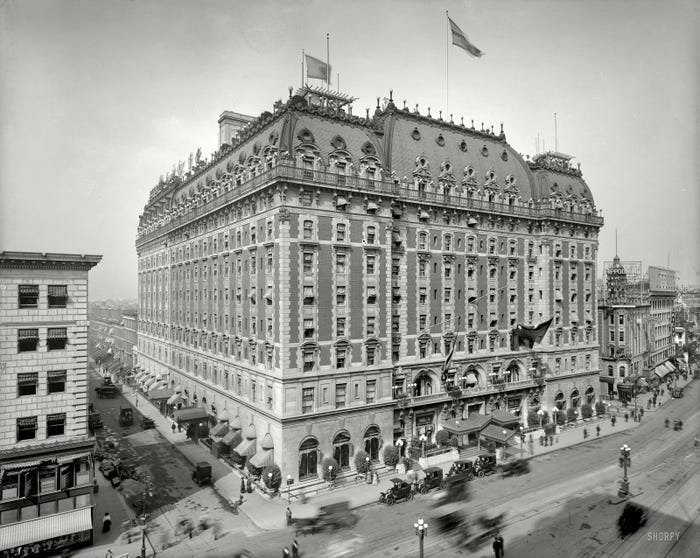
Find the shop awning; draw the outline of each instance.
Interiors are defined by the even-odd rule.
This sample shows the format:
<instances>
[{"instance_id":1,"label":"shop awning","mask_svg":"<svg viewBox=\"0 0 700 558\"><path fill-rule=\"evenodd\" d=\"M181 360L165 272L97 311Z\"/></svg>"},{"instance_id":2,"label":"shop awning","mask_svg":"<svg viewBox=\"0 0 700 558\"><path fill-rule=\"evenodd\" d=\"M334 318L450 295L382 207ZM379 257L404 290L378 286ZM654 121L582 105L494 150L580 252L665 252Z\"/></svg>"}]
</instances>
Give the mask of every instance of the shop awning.
<instances>
[{"instance_id":1,"label":"shop awning","mask_svg":"<svg viewBox=\"0 0 700 558\"><path fill-rule=\"evenodd\" d=\"M84 531L92 530L91 507L78 509L6 525L0 526L0 550L6 550L29 544Z\"/></svg>"},{"instance_id":2,"label":"shop awning","mask_svg":"<svg viewBox=\"0 0 700 558\"><path fill-rule=\"evenodd\" d=\"M492 423L498 426L518 425L520 421L518 417L510 413L503 411L494 411L490 416Z\"/></svg>"},{"instance_id":3,"label":"shop awning","mask_svg":"<svg viewBox=\"0 0 700 558\"><path fill-rule=\"evenodd\" d=\"M491 424L481 431L480 436L484 438L501 444L505 443L515 436L515 432L511 430L498 426Z\"/></svg>"},{"instance_id":4,"label":"shop awning","mask_svg":"<svg viewBox=\"0 0 700 558\"><path fill-rule=\"evenodd\" d=\"M654 372L659 378L663 378L675 369L668 363L663 363L656 366Z\"/></svg>"},{"instance_id":5,"label":"shop awning","mask_svg":"<svg viewBox=\"0 0 700 558\"><path fill-rule=\"evenodd\" d=\"M168 388L162 388L160 389L155 389L150 391L148 395L149 399L154 400L159 400L168 399L174 395L173 390Z\"/></svg>"},{"instance_id":6,"label":"shop awning","mask_svg":"<svg viewBox=\"0 0 700 558\"><path fill-rule=\"evenodd\" d=\"M235 447L234 450L237 454L243 457L252 457L256 452L256 440L248 438L244 440Z\"/></svg>"},{"instance_id":7,"label":"shop awning","mask_svg":"<svg viewBox=\"0 0 700 558\"><path fill-rule=\"evenodd\" d=\"M221 442L229 446L234 445L234 443L237 447L239 443L240 445L241 437L239 430L230 430L223 438Z\"/></svg>"},{"instance_id":8,"label":"shop awning","mask_svg":"<svg viewBox=\"0 0 700 558\"><path fill-rule=\"evenodd\" d=\"M249 463L257 468L263 468L274 464L274 449L262 449L250 457Z\"/></svg>"},{"instance_id":9,"label":"shop awning","mask_svg":"<svg viewBox=\"0 0 700 558\"><path fill-rule=\"evenodd\" d=\"M182 401L182 398L180 393L175 393L169 397L167 401L168 406L169 405L176 405Z\"/></svg>"},{"instance_id":10,"label":"shop awning","mask_svg":"<svg viewBox=\"0 0 700 558\"><path fill-rule=\"evenodd\" d=\"M228 424L224 422L222 422L218 424L210 431L210 437L221 437L225 435L228 431Z\"/></svg>"},{"instance_id":11,"label":"shop awning","mask_svg":"<svg viewBox=\"0 0 700 558\"><path fill-rule=\"evenodd\" d=\"M80 452L82 453L77 453L66 455L60 455L56 456L57 463L60 464L69 463L75 460L87 457L91 455L91 452Z\"/></svg>"},{"instance_id":12,"label":"shop awning","mask_svg":"<svg viewBox=\"0 0 700 558\"><path fill-rule=\"evenodd\" d=\"M180 422L187 422L208 419L208 414L205 408L199 407L190 407L192 408L179 409L174 412L174 420L179 423Z\"/></svg>"},{"instance_id":13,"label":"shop awning","mask_svg":"<svg viewBox=\"0 0 700 558\"><path fill-rule=\"evenodd\" d=\"M489 424L490 420L489 416L474 414L465 419L450 419L444 422L442 428L447 431L454 434L462 434L481 431Z\"/></svg>"}]
</instances>

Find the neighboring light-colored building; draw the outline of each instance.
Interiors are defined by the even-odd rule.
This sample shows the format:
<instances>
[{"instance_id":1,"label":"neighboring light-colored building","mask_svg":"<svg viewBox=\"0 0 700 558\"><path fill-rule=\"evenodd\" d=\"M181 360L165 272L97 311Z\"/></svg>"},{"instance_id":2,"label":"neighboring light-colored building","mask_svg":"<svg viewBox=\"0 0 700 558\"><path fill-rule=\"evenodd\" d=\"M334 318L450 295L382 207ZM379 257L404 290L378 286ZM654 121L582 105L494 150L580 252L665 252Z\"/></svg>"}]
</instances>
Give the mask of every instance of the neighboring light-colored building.
<instances>
[{"instance_id":1,"label":"neighboring light-colored building","mask_svg":"<svg viewBox=\"0 0 700 558\"><path fill-rule=\"evenodd\" d=\"M274 461L295 480L317 478L321 456L334 456L342 468L353 466L353 453L363 448L375 462L384 444L402 445L424 435L431 441L447 419L504 410L522 418L541 407L562 409L598 399L599 371L595 285L598 232L603 222L579 170L561 153L545 153L527 162L506 142L505 133L456 124L396 107L392 101L366 118L352 115L347 96L306 88L240 130L232 145L225 142L212 158L162 180L151 192L138 226L138 364L179 391L178 404L199 407L203 417L228 418L245 436L237 449L256 466ZM518 324L538 324L552 317L552 327L534 351L510 349L510 331ZM445 374L441 369L452 343L456 352Z\"/></svg>"},{"instance_id":2,"label":"neighboring light-colored building","mask_svg":"<svg viewBox=\"0 0 700 558\"><path fill-rule=\"evenodd\" d=\"M90 322L89 338L90 342L90 355L96 362L102 374L126 374L131 373L136 365L134 358L134 351L137 341L137 318L135 310L104 306L98 303L91 305L89 310Z\"/></svg>"},{"instance_id":3,"label":"neighboring light-colored building","mask_svg":"<svg viewBox=\"0 0 700 558\"><path fill-rule=\"evenodd\" d=\"M88 433L87 344L88 271L100 262L102 256L20 252L0 252L0 414L0 552L15 555L34 555L40 551L58 553L66 546L92 542L94 471L92 452L95 443Z\"/></svg>"},{"instance_id":4,"label":"neighboring light-colored building","mask_svg":"<svg viewBox=\"0 0 700 558\"><path fill-rule=\"evenodd\" d=\"M648 271L648 297L650 308L650 319L653 325L651 331L652 335L649 367L652 368L668 360L671 356L675 356L675 350L673 338L673 314L675 301L678 295L677 272L666 268L649 266Z\"/></svg>"}]
</instances>

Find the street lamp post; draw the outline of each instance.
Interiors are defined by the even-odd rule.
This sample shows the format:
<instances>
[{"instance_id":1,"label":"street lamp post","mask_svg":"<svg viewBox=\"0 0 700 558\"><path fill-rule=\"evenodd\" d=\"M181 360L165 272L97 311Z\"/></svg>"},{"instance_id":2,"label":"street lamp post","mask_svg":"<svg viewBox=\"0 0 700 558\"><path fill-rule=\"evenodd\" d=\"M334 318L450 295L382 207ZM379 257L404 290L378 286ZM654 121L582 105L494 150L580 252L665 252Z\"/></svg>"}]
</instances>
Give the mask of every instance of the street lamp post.
<instances>
[{"instance_id":1,"label":"street lamp post","mask_svg":"<svg viewBox=\"0 0 700 558\"><path fill-rule=\"evenodd\" d=\"M371 484L372 483L371 464L371 460L369 456L368 455L365 459L367 467L366 477L367 483L367 484Z\"/></svg>"},{"instance_id":2,"label":"street lamp post","mask_svg":"<svg viewBox=\"0 0 700 558\"><path fill-rule=\"evenodd\" d=\"M505 460L507 454L506 447L506 442L507 430L503 429L502 432L504 438L503 442L504 446L503 451L503 459Z\"/></svg>"},{"instance_id":3,"label":"street lamp post","mask_svg":"<svg viewBox=\"0 0 700 558\"><path fill-rule=\"evenodd\" d=\"M289 473L286 478L288 493L288 501L291 501L291 486L294 482L292 477Z\"/></svg>"},{"instance_id":4,"label":"street lamp post","mask_svg":"<svg viewBox=\"0 0 700 558\"><path fill-rule=\"evenodd\" d=\"M428 526L421 517L414 525L416 535L419 537L419 557L422 558L424 557L424 538L427 534Z\"/></svg>"},{"instance_id":5,"label":"street lamp post","mask_svg":"<svg viewBox=\"0 0 700 558\"><path fill-rule=\"evenodd\" d=\"M427 440L427 438L425 434L421 434L419 438L420 442L421 440L422 448L422 457L425 457L425 443Z\"/></svg>"},{"instance_id":6,"label":"street lamp post","mask_svg":"<svg viewBox=\"0 0 700 558\"><path fill-rule=\"evenodd\" d=\"M628 467L631 467L631 448L625 444L620 449L619 465L623 470L623 478L620 482L620 487L618 492L618 496L624 498L629 495L629 480L627 475L628 471Z\"/></svg>"},{"instance_id":7,"label":"street lamp post","mask_svg":"<svg viewBox=\"0 0 700 558\"><path fill-rule=\"evenodd\" d=\"M545 412L543 409L539 409L537 412L537 414L539 418L539 428L542 429L542 422Z\"/></svg>"},{"instance_id":8,"label":"street lamp post","mask_svg":"<svg viewBox=\"0 0 700 558\"><path fill-rule=\"evenodd\" d=\"M523 443L524 437L523 428L521 424L518 428L519 428L519 432L521 451L521 459L523 456Z\"/></svg>"}]
</instances>

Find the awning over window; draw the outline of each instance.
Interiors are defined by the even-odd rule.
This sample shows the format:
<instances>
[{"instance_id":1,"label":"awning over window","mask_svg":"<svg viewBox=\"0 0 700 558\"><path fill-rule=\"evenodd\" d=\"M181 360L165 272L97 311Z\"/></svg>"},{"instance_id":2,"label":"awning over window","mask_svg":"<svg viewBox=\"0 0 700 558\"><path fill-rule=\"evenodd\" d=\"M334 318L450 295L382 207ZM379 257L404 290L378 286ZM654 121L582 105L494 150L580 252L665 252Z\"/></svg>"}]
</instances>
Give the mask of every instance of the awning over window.
<instances>
[{"instance_id":1,"label":"awning over window","mask_svg":"<svg viewBox=\"0 0 700 558\"><path fill-rule=\"evenodd\" d=\"M205 408L199 407L190 407L192 408L179 409L174 412L174 420L179 423L180 422L187 422L208 419L208 414Z\"/></svg>"},{"instance_id":2,"label":"awning over window","mask_svg":"<svg viewBox=\"0 0 700 558\"><path fill-rule=\"evenodd\" d=\"M37 285L19 285L18 290L19 294L34 294L38 295L39 293L39 286Z\"/></svg>"},{"instance_id":3,"label":"awning over window","mask_svg":"<svg viewBox=\"0 0 700 558\"><path fill-rule=\"evenodd\" d=\"M218 424L210 431L210 436L213 437L223 437L228 431L228 424L223 422Z\"/></svg>"},{"instance_id":4,"label":"awning over window","mask_svg":"<svg viewBox=\"0 0 700 558\"><path fill-rule=\"evenodd\" d=\"M154 389L150 391L148 396L150 400L163 400L163 399L167 400L174 395L175 395L171 389L167 388L163 388L159 389Z\"/></svg>"},{"instance_id":5,"label":"awning over window","mask_svg":"<svg viewBox=\"0 0 700 558\"><path fill-rule=\"evenodd\" d=\"M241 421L240 416L235 416L230 422L230 427L235 430L240 430L242 429L242 425Z\"/></svg>"},{"instance_id":6,"label":"awning over window","mask_svg":"<svg viewBox=\"0 0 700 558\"><path fill-rule=\"evenodd\" d=\"M182 401L182 398L180 393L175 393L168 398L167 403L169 405L176 405Z\"/></svg>"},{"instance_id":7,"label":"awning over window","mask_svg":"<svg viewBox=\"0 0 700 558\"><path fill-rule=\"evenodd\" d=\"M378 205L374 202L370 201L369 203L368 201L367 211L375 211L378 209Z\"/></svg>"},{"instance_id":8,"label":"awning over window","mask_svg":"<svg viewBox=\"0 0 700 558\"><path fill-rule=\"evenodd\" d=\"M81 452L83 453L78 453L66 455L62 455L56 456L57 463L60 464L68 463L82 458L89 457L91 454L91 452Z\"/></svg>"},{"instance_id":9,"label":"awning over window","mask_svg":"<svg viewBox=\"0 0 700 558\"><path fill-rule=\"evenodd\" d=\"M48 295L54 297L67 297L68 293L67 292L67 285L48 285Z\"/></svg>"},{"instance_id":10,"label":"awning over window","mask_svg":"<svg viewBox=\"0 0 700 558\"><path fill-rule=\"evenodd\" d=\"M54 514L25 521L0 526L0 550L5 550L75 533L92 530L91 508L87 507L62 513Z\"/></svg>"},{"instance_id":11,"label":"awning over window","mask_svg":"<svg viewBox=\"0 0 700 558\"><path fill-rule=\"evenodd\" d=\"M239 455L243 457L251 457L256 454L256 439L245 439L234 448L234 451Z\"/></svg>"},{"instance_id":12,"label":"awning over window","mask_svg":"<svg viewBox=\"0 0 700 558\"><path fill-rule=\"evenodd\" d=\"M261 449L250 458L249 463L257 468L263 468L274 464L274 449Z\"/></svg>"},{"instance_id":13,"label":"awning over window","mask_svg":"<svg viewBox=\"0 0 700 558\"><path fill-rule=\"evenodd\" d=\"M336 206L346 206L348 202L347 201L344 197L340 196L339 196L336 201Z\"/></svg>"}]
</instances>

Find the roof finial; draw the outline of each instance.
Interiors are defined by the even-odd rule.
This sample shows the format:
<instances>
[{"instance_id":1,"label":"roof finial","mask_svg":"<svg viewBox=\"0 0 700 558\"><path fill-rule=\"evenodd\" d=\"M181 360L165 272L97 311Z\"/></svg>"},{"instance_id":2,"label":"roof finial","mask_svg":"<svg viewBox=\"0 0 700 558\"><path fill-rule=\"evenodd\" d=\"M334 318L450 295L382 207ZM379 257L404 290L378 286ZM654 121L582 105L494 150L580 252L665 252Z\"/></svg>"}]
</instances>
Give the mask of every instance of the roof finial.
<instances>
[{"instance_id":1,"label":"roof finial","mask_svg":"<svg viewBox=\"0 0 700 558\"><path fill-rule=\"evenodd\" d=\"M454 124L453 118L453 114L451 112L450 114L450 123Z\"/></svg>"},{"instance_id":2,"label":"roof finial","mask_svg":"<svg viewBox=\"0 0 700 558\"><path fill-rule=\"evenodd\" d=\"M501 121L500 126L500 134L503 135L504 131L503 127L503 123Z\"/></svg>"},{"instance_id":3,"label":"roof finial","mask_svg":"<svg viewBox=\"0 0 700 558\"><path fill-rule=\"evenodd\" d=\"M461 126L464 127L464 118L462 115L461 120Z\"/></svg>"},{"instance_id":4,"label":"roof finial","mask_svg":"<svg viewBox=\"0 0 700 558\"><path fill-rule=\"evenodd\" d=\"M474 119L471 119L471 129L474 129Z\"/></svg>"},{"instance_id":5,"label":"roof finial","mask_svg":"<svg viewBox=\"0 0 700 558\"><path fill-rule=\"evenodd\" d=\"M483 133L484 129L484 124L485 123L481 122L481 130Z\"/></svg>"},{"instance_id":6,"label":"roof finial","mask_svg":"<svg viewBox=\"0 0 700 558\"><path fill-rule=\"evenodd\" d=\"M439 110L439 119L442 120L442 112L443 111Z\"/></svg>"},{"instance_id":7,"label":"roof finial","mask_svg":"<svg viewBox=\"0 0 700 558\"><path fill-rule=\"evenodd\" d=\"M493 136L494 132L494 127L495 126L491 125L491 133Z\"/></svg>"},{"instance_id":8,"label":"roof finial","mask_svg":"<svg viewBox=\"0 0 700 558\"><path fill-rule=\"evenodd\" d=\"M393 90L390 90L390 94L389 101L392 102L393 102Z\"/></svg>"},{"instance_id":9,"label":"roof finial","mask_svg":"<svg viewBox=\"0 0 700 558\"><path fill-rule=\"evenodd\" d=\"M366 119L369 119L369 110L371 109L367 108L366 109Z\"/></svg>"},{"instance_id":10,"label":"roof finial","mask_svg":"<svg viewBox=\"0 0 700 558\"><path fill-rule=\"evenodd\" d=\"M288 88L289 96L290 100L291 99L293 90L293 88L294 87L290 86Z\"/></svg>"},{"instance_id":11,"label":"roof finial","mask_svg":"<svg viewBox=\"0 0 700 558\"><path fill-rule=\"evenodd\" d=\"M405 98L403 101L403 109L406 110L407 108L407 102Z\"/></svg>"},{"instance_id":12,"label":"roof finial","mask_svg":"<svg viewBox=\"0 0 700 558\"><path fill-rule=\"evenodd\" d=\"M376 109L379 110L380 108L380 97L377 97L377 102Z\"/></svg>"},{"instance_id":13,"label":"roof finial","mask_svg":"<svg viewBox=\"0 0 700 558\"><path fill-rule=\"evenodd\" d=\"M427 116L430 117L431 117L431 115L430 110L431 110L429 106L428 108L428 112Z\"/></svg>"},{"instance_id":14,"label":"roof finial","mask_svg":"<svg viewBox=\"0 0 700 558\"><path fill-rule=\"evenodd\" d=\"M416 103L415 108L415 113L418 114L419 114L419 112L418 107L419 107L418 103Z\"/></svg>"}]
</instances>

